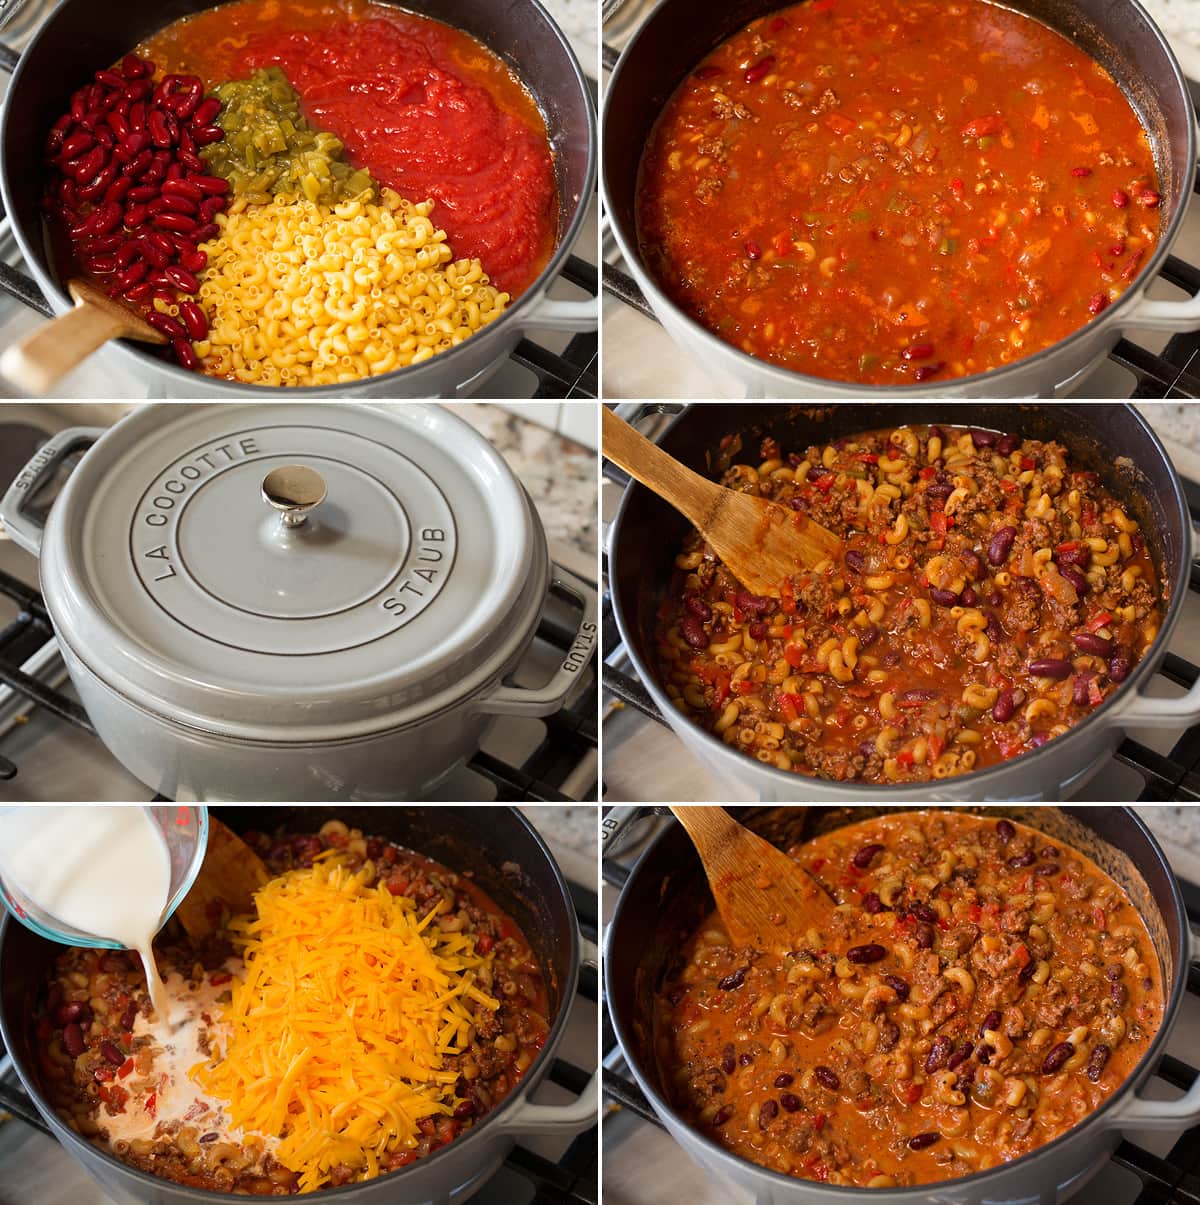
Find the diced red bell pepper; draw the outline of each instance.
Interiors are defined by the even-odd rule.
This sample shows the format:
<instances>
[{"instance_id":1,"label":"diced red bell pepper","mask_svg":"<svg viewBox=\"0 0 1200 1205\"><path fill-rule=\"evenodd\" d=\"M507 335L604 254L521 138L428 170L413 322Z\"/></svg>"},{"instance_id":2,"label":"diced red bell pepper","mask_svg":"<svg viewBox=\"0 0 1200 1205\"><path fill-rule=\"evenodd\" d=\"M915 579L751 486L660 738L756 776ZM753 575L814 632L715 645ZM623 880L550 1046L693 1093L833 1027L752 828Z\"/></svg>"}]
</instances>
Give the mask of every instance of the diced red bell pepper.
<instances>
[{"instance_id":1,"label":"diced red bell pepper","mask_svg":"<svg viewBox=\"0 0 1200 1205\"><path fill-rule=\"evenodd\" d=\"M1098 613L1089 620L1085 626L1090 633L1094 633L1100 629L1109 625L1114 621L1115 617L1110 612L1104 611Z\"/></svg>"},{"instance_id":2,"label":"diced red bell pepper","mask_svg":"<svg viewBox=\"0 0 1200 1205\"><path fill-rule=\"evenodd\" d=\"M788 664L794 669L799 669L804 660L804 650L796 646L790 644L784 647L784 657Z\"/></svg>"},{"instance_id":3,"label":"diced red bell pepper","mask_svg":"<svg viewBox=\"0 0 1200 1205\"><path fill-rule=\"evenodd\" d=\"M780 710L785 722L790 723L799 718L803 711L803 701L801 696L793 693L781 693L777 696Z\"/></svg>"},{"instance_id":4,"label":"diced red bell pepper","mask_svg":"<svg viewBox=\"0 0 1200 1205\"><path fill-rule=\"evenodd\" d=\"M128 1057L118 1070L117 1075L122 1079L126 1078L134 1071L135 1061L132 1057Z\"/></svg>"},{"instance_id":5,"label":"diced red bell pepper","mask_svg":"<svg viewBox=\"0 0 1200 1205\"><path fill-rule=\"evenodd\" d=\"M995 135L999 133L1003 127L1002 118L997 114L990 114L970 120L962 128L961 133L964 138L977 138Z\"/></svg>"}]
</instances>

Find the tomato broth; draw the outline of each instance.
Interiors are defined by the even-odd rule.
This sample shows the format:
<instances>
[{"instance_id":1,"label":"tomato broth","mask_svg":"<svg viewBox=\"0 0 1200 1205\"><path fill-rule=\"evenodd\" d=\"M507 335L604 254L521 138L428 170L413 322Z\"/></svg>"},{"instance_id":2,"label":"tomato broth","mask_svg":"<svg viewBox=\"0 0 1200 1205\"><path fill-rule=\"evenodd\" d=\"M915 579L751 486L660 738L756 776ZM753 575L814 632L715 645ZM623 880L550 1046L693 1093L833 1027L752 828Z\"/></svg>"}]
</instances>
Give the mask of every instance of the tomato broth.
<instances>
[{"instance_id":1,"label":"tomato broth","mask_svg":"<svg viewBox=\"0 0 1200 1205\"><path fill-rule=\"evenodd\" d=\"M1159 238L1161 190L1149 141L1130 102L1103 68L1059 34L1022 14L979 0L812 0L754 21L707 56L680 85L654 130L642 162L638 198L639 242L648 266L675 302L696 320L742 351L805 374L870 384L901 385L979 373L1021 359L1064 338L1107 308L1133 281Z\"/></svg>"},{"instance_id":2,"label":"tomato broth","mask_svg":"<svg viewBox=\"0 0 1200 1205\"><path fill-rule=\"evenodd\" d=\"M277 0L239 0L172 24L138 49L169 72L195 72L210 86L225 80L245 78L261 67L280 66L301 98L308 121L340 138L352 163L411 201L434 200L433 223L446 231L456 258L478 258L496 286L516 295L528 287L548 262L557 238L557 200L553 161L544 119L532 97L508 66L472 36L437 21L366 0L284 4Z\"/></svg>"}]
</instances>

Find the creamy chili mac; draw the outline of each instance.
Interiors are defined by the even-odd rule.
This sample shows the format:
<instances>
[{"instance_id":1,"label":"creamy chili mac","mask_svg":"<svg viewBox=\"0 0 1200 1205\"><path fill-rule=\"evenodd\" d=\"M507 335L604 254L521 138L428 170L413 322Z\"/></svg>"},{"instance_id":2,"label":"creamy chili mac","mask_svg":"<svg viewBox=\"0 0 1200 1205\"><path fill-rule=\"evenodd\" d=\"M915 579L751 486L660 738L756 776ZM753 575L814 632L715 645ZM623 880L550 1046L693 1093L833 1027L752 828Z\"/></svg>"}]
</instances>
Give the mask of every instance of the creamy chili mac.
<instances>
[{"instance_id":1,"label":"creamy chili mac","mask_svg":"<svg viewBox=\"0 0 1200 1205\"><path fill-rule=\"evenodd\" d=\"M734 747L780 769L832 779L889 782L939 779L994 764L1040 746L1088 715L1122 683L1157 635L1164 593L1135 521L1094 472L1077 470L1061 445L1006 434L935 426L871 432L796 453L765 438L754 461L729 465L721 483L804 512L845 539L843 556L783 582L781 599L756 596L741 587L695 531L686 538L657 628L658 661L666 689L680 711Z\"/></svg>"},{"instance_id":2,"label":"creamy chili mac","mask_svg":"<svg viewBox=\"0 0 1200 1205\"><path fill-rule=\"evenodd\" d=\"M840 901L824 931L790 935L775 951L733 948L715 912L688 941L656 1001L657 1054L675 1106L689 1122L733 1153L776 1171L835 1184L874 1187L908 1186L965 1176L1026 1154L1079 1122L1118 1088L1145 1053L1162 1021L1164 998L1159 962L1145 926L1122 888L1082 854L1019 823L930 810L897 814L849 825L788 851Z\"/></svg>"}]
</instances>

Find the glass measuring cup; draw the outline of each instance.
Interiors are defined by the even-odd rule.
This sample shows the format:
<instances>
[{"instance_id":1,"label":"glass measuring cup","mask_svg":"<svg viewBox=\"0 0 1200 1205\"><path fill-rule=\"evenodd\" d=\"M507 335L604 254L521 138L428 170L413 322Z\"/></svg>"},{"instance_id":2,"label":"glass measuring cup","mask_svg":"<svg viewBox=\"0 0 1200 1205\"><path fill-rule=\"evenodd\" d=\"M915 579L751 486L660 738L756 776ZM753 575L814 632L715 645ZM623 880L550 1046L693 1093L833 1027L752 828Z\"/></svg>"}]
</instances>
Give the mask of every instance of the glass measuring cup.
<instances>
[{"instance_id":1,"label":"glass measuring cup","mask_svg":"<svg viewBox=\"0 0 1200 1205\"><path fill-rule=\"evenodd\" d=\"M158 928L165 924L191 888L198 874L206 852L208 832L207 807L166 804L141 807L164 838L170 862L170 883L167 903L159 920ZM121 943L91 934L62 922L45 911L4 874L0 868L0 898L10 913L29 929L50 940L73 946L109 949L124 949ZM0 813L49 811L44 808L0 808Z\"/></svg>"}]
</instances>

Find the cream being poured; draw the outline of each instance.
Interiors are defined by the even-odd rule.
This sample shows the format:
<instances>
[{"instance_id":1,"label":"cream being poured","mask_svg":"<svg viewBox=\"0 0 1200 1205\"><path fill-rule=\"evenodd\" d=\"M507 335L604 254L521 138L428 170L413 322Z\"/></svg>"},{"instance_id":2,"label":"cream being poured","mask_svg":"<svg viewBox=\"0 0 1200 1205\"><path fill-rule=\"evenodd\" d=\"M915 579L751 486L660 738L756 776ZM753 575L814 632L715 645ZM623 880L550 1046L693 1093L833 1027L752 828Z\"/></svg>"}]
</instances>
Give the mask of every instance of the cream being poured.
<instances>
[{"instance_id":1,"label":"cream being poured","mask_svg":"<svg viewBox=\"0 0 1200 1205\"><path fill-rule=\"evenodd\" d=\"M150 947L169 897L171 876L169 855L165 840L145 807L85 805L15 808L0 813L0 873L49 916L77 930L138 952L143 962L155 1014L161 1023L170 1024L169 1002Z\"/></svg>"}]
</instances>

